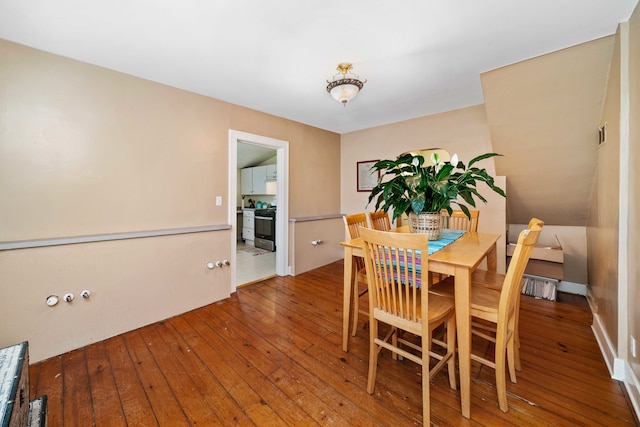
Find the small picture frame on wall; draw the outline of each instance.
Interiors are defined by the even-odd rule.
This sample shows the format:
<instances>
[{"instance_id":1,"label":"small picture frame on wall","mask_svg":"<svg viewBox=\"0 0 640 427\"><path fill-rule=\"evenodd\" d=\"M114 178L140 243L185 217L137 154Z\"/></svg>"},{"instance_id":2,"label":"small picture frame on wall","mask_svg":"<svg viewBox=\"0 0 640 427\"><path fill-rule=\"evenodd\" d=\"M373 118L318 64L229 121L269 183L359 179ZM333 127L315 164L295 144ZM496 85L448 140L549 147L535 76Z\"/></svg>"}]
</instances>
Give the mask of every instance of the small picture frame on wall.
<instances>
[{"instance_id":1,"label":"small picture frame on wall","mask_svg":"<svg viewBox=\"0 0 640 427\"><path fill-rule=\"evenodd\" d=\"M372 190L377 183L380 173L379 171L372 171L371 169L378 160L370 160L366 161L357 162L357 192L368 192Z\"/></svg>"}]
</instances>

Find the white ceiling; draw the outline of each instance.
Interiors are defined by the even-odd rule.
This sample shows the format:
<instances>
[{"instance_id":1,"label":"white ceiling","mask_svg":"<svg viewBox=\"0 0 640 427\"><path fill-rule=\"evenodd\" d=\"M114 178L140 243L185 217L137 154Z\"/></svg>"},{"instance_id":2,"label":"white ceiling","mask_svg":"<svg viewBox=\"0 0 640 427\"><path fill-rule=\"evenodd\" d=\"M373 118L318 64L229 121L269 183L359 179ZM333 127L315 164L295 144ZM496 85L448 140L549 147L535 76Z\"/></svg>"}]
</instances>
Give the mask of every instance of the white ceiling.
<instances>
[{"instance_id":1,"label":"white ceiling","mask_svg":"<svg viewBox=\"0 0 640 427\"><path fill-rule=\"evenodd\" d=\"M0 37L8 40L269 113L339 133L347 132L483 103L480 73L614 33L618 23L628 20L638 0L407 0L397 2L374 0L333 1L329 0L94 0L1 0L0 5ZM351 62L355 73L368 80L360 94L345 107L332 99L324 88L339 62Z\"/></svg>"},{"instance_id":2,"label":"white ceiling","mask_svg":"<svg viewBox=\"0 0 640 427\"><path fill-rule=\"evenodd\" d=\"M248 143L244 143L239 141L237 145L237 166L239 169L247 167L251 167L261 165L268 160L274 158L277 154L277 150L273 148Z\"/></svg>"}]
</instances>

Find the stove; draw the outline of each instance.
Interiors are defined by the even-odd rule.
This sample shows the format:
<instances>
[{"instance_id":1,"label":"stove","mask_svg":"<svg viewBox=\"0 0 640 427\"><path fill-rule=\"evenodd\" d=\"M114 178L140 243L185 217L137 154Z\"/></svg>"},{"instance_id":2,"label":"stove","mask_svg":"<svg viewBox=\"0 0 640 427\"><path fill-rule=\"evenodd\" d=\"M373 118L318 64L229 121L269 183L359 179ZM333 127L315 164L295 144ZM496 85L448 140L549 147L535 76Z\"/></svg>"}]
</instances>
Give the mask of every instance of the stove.
<instances>
[{"instance_id":1,"label":"stove","mask_svg":"<svg viewBox=\"0 0 640 427\"><path fill-rule=\"evenodd\" d=\"M276 251L275 240L276 211L273 207L269 209L256 209L254 219L254 230L255 236L254 245L256 247L272 251Z\"/></svg>"},{"instance_id":2,"label":"stove","mask_svg":"<svg viewBox=\"0 0 640 427\"><path fill-rule=\"evenodd\" d=\"M255 216L275 218L276 210L275 208L268 208L266 209L256 209L255 212Z\"/></svg>"}]
</instances>

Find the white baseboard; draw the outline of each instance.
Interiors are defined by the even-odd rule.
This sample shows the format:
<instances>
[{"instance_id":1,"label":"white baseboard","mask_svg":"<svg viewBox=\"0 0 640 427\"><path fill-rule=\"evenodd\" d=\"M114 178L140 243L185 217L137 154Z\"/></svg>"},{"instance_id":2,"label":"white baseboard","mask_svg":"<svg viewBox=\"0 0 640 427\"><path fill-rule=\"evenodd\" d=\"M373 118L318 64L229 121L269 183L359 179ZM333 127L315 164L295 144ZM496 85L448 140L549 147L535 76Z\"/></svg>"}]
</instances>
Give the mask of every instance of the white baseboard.
<instances>
[{"instance_id":1,"label":"white baseboard","mask_svg":"<svg viewBox=\"0 0 640 427\"><path fill-rule=\"evenodd\" d=\"M637 416L640 417L640 381L635 375L634 371L632 370L631 366L628 362L624 364L626 369L625 380L625 386L634 409Z\"/></svg>"},{"instance_id":2,"label":"white baseboard","mask_svg":"<svg viewBox=\"0 0 640 427\"><path fill-rule=\"evenodd\" d=\"M593 320L592 329L608 369L612 378L617 380L624 381L625 376L624 361L618 358L614 347L603 325L600 317L597 313L593 313Z\"/></svg>"},{"instance_id":3,"label":"white baseboard","mask_svg":"<svg viewBox=\"0 0 640 427\"><path fill-rule=\"evenodd\" d=\"M590 288L588 288L586 299L593 314L597 314L599 311L597 301L594 296Z\"/></svg>"},{"instance_id":4,"label":"white baseboard","mask_svg":"<svg viewBox=\"0 0 640 427\"><path fill-rule=\"evenodd\" d=\"M560 281L557 287L557 291L574 294L582 295L587 297L587 285L583 284L565 281Z\"/></svg>"},{"instance_id":5,"label":"white baseboard","mask_svg":"<svg viewBox=\"0 0 640 427\"><path fill-rule=\"evenodd\" d=\"M586 297L589 300L593 316L593 320L592 329L612 378L624 382L628 394L634 410L637 417L640 417L640 382L628 361L618 358L614 347L605 329L600 316L597 313L597 305L591 303L596 301L591 294Z\"/></svg>"}]
</instances>

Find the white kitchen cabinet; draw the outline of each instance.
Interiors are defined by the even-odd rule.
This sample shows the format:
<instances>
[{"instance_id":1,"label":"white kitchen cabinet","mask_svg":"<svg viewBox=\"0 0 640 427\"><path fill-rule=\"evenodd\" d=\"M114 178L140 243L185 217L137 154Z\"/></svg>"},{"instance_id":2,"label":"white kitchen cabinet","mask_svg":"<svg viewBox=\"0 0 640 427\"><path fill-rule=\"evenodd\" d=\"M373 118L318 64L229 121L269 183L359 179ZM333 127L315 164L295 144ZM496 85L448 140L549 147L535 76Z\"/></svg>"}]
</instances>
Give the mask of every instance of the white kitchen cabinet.
<instances>
[{"instance_id":1,"label":"white kitchen cabinet","mask_svg":"<svg viewBox=\"0 0 640 427\"><path fill-rule=\"evenodd\" d=\"M246 168L241 169L241 182L240 186L242 195L262 195L266 194L267 166L256 166L258 167Z\"/></svg>"},{"instance_id":2,"label":"white kitchen cabinet","mask_svg":"<svg viewBox=\"0 0 640 427\"><path fill-rule=\"evenodd\" d=\"M267 165L266 168L266 181L276 181L277 179L277 166L278 165L275 164L271 165Z\"/></svg>"},{"instance_id":3,"label":"white kitchen cabinet","mask_svg":"<svg viewBox=\"0 0 640 427\"><path fill-rule=\"evenodd\" d=\"M255 228L254 223L255 211L252 209L244 209L242 219L243 217L242 232L242 239L246 241L244 243L253 244L255 237Z\"/></svg>"},{"instance_id":4,"label":"white kitchen cabinet","mask_svg":"<svg viewBox=\"0 0 640 427\"><path fill-rule=\"evenodd\" d=\"M253 168L253 193L251 194L256 194L261 195L266 194L266 166L258 166Z\"/></svg>"},{"instance_id":5,"label":"white kitchen cabinet","mask_svg":"<svg viewBox=\"0 0 640 427\"><path fill-rule=\"evenodd\" d=\"M253 194L253 168L242 168L241 171L241 181L240 185L241 189L241 195L247 195Z\"/></svg>"}]
</instances>

